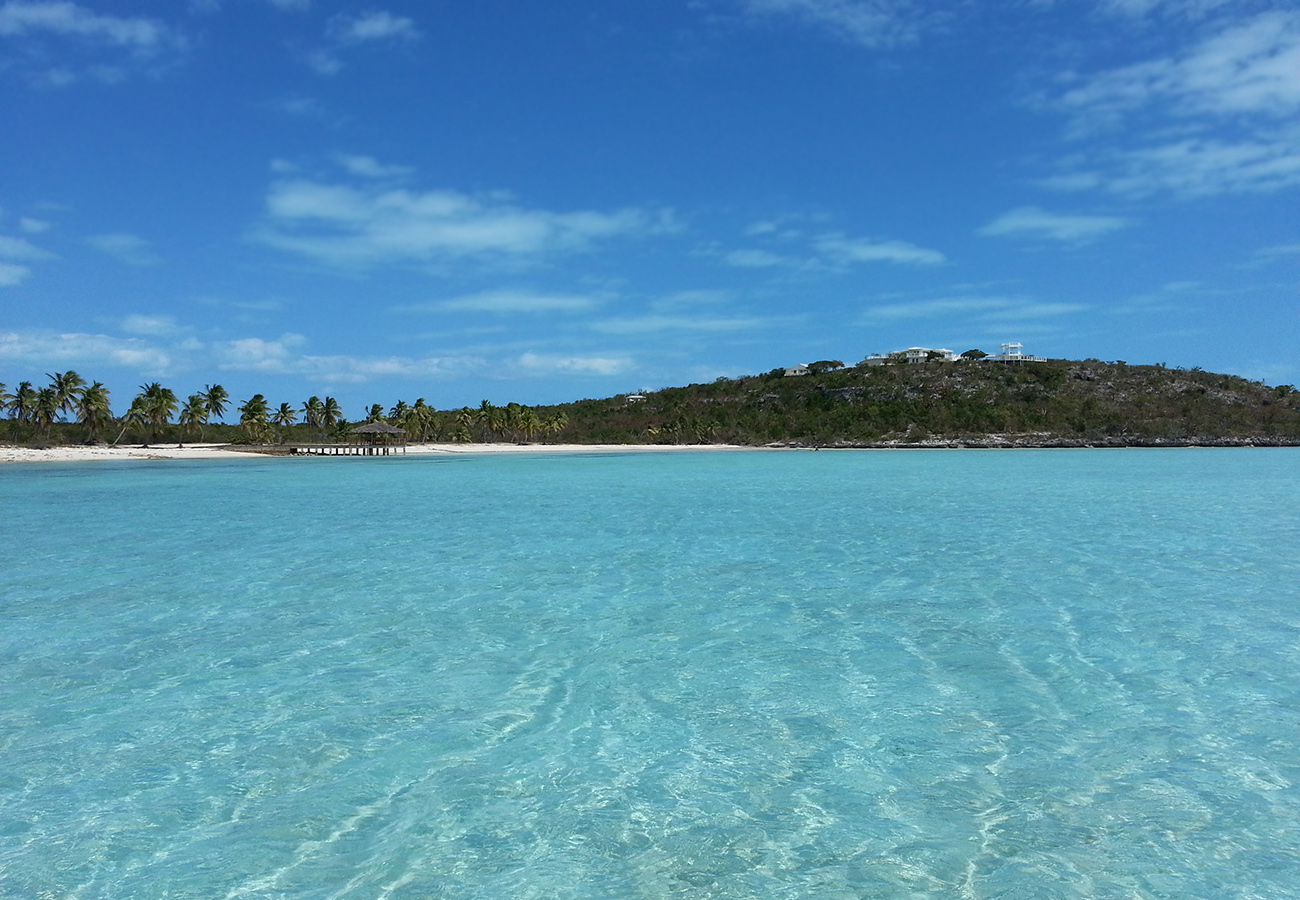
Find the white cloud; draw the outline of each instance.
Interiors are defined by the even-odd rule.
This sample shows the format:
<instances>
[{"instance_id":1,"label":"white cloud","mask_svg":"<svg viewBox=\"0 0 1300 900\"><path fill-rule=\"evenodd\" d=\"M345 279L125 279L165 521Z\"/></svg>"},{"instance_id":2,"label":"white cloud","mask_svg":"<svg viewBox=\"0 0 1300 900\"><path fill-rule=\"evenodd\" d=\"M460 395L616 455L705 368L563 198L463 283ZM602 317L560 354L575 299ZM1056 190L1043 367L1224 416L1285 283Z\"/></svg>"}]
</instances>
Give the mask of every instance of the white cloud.
<instances>
[{"instance_id":1,"label":"white cloud","mask_svg":"<svg viewBox=\"0 0 1300 900\"><path fill-rule=\"evenodd\" d=\"M767 326L771 320L754 317L703 317L652 315L647 316L612 319L593 323L591 327L602 334L633 335L669 331L684 331L714 333L751 330Z\"/></svg>"},{"instance_id":2,"label":"white cloud","mask_svg":"<svg viewBox=\"0 0 1300 900\"><path fill-rule=\"evenodd\" d=\"M31 272L30 268L20 264L5 262L0 262L0 287L7 287L16 286L30 276Z\"/></svg>"},{"instance_id":3,"label":"white cloud","mask_svg":"<svg viewBox=\"0 0 1300 900\"><path fill-rule=\"evenodd\" d=\"M61 0L9 0L0 9L0 36L18 36L40 34L52 34L81 38L144 51L151 50L176 40L167 26L155 20L136 17L122 17L98 14L74 3Z\"/></svg>"},{"instance_id":4,"label":"white cloud","mask_svg":"<svg viewBox=\"0 0 1300 900\"><path fill-rule=\"evenodd\" d=\"M1300 256L1300 243L1295 244L1279 245L1262 248L1256 251L1256 256L1267 259L1280 258L1284 258L1292 256Z\"/></svg>"},{"instance_id":5,"label":"white cloud","mask_svg":"<svg viewBox=\"0 0 1300 900\"><path fill-rule=\"evenodd\" d=\"M22 58L8 60L8 64L29 67L31 80L40 85L59 88L89 77L107 84L121 83L132 70L155 71L160 64L186 50L186 41L181 34L156 19L102 14L67 0L9 0L0 6L0 38L16 42L25 52ZM55 42L61 45L57 51L48 45Z\"/></svg>"},{"instance_id":6,"label":"white cloud","mask_svg":"<svg viewBox=\"0 0 1300 900\"><path fill-rule=\"evenodd\" d=\"M332 265L358 267L397 262L432 262L478 257L530 258L552 253L584 250L596 241L622 236L660 233L673 227L671 213L637 210L556 212L522 207L494 196L474 196L450 190L415 191L367 184L357 187L298 180L275 182L268 195L266 221L252 233L261 243Z\"/></svg>"},{"instance_id":7,"label":"white cloud","mask_svg":"<svg viewBox=\"0 0 1300 900\"><path fill-rule=\"evenodd\" d=\"M962 297L893 304L886 304L870 307L863 314L870 319L896 319L925 318L976 313L985 313L995 310L1003 310L1014 305L1017 301L999 297L995 298L983 297Z\"/></svg>"},{"instance_id":8,"label":"white cloud","mask_svg":"<svg viewBox=\"0 0 1300 900\"><path fill-rule=\"evenodd\" d=\"M40 366L63 365L85 367L100 365L129 368L143 373L164 375L171 371L174 361L168 352L140 339L115 337L101 334L61 333L50 331L36 331L16 332L0 332L0 358Z\"/></svg>"},{"instance_id":9,"label":"white cloud","mask_svg":"<svg viewBox=\"0 0 1300 900\"><path fill-rule=\"evenodd\" d=\"M522 291L499 290L467 295L443 301L400 307L405 311L477 312L500 313L578 312L595 308L601 301L589 296L538 294Z\"/></svg>"},{"instance_id":10,"label":"white cloud","mask_svg":"<svg viewBox=\"0 0 1300 900\"><path fill-rule=\"evenodd\" d=\"M1261 115L1279 118L1288 117L1300 109L1300 13L1268 12L1215 34L1181 57L1167 57L1104 72L1086 79L1060 96L1061 107L1088 122L1108 123L1158 102L1179 116L1217 115Z\"/></svg>"},{"instance_id":11,"label":"white cloud","mask_svg":"<svg viewBox=\"0 0 1300 900\"><path fill-rule=\"evenodd\" d=\"M96 249L130 265L141 266L157 265L162 259L155 253L150 242L136 235L125 233L108 233L89 237L86 242Z\"/></svg>"},{"instance_id":12,"label":"white cloud","mask_svg":"<svg viewBox=\"0 0 1300 900\"><path fill-rule=\"evenodd\" d=\"M396 16L386 11L370 11L357 16L336 16L331 22L329 31L330 36L341 43L359 43L375 41L408 40L418 39L421 35L411 18L400 16Z\"/></svg>"},{"instance_id":13,"label":"white cloud","mask_svg":"<svg viewBox=\"0 0 1300 900\"><path fill-rule=\"evenodd\" d=\"M49 230L53 226L50 222L33 218L24 217L19 220L19 227L25 232L31 234L43 233Z\"/></svg>"},{"instance_id":14,"label":"white cloud","mask_svg":"<svg viewBox=\"0 0 1300 900\"><path fill-rule=\"evenodd\" d=\"M218 344L215 349L219 367L225 369L280 374L290 372L300 356L298 350L308 342L301 334L287 333L274 341L255 337L239 339Z\"/></svg>"},{"instance_id":15,"label":"white cloud","mask_svg":"<svg viewBox=\"0 0 1300 900\"><path fill-rule=\"evenodd\" d=\"M53 258L53 254L34 245L26 239L6 236L0 236L0 287L14 287L30 277L32 270L28 264Z\"/></svg>"},{"instance_id":16,"label":"white cloud","mask_svg":"<svg viewBox=\"0 0 1300 900\"><path fill-rule=\"evenodd\" d=\"M1048 303L1015 297L962 296L903 303L884 304L866 308L862 318L863 323L877 324L881 321L932 318L940 317L958 320L1007 321L1048 318L1072 314L1087 309L1087 305L1061 302Z\"/></svg>"},{"instance_id":17,"label":"white cloud","mask_svg":"<svg viewBox=\"0 0 1300 900\"><path fill-rule=\"evenodd\" d=\"M304 352L309 340L301 334L287 333L274 340L252 337L217 343L211 348L215 366L224 371L240 371L274 375L296 375L322 383L360 384L379 378L443 378L487 367L486 361L477 357L467 356L429 357L419 358L398 356L372 357L345 355L314 355Z\"/></svg>"},{"instance_id":18,"label":"white cloud","mask_svg":"<svg viewBox=\"0 0 1300 900\"><path fill-rule=\"evenodd\" d=\"M852 239L836 234L829 234L816 239L814 246L832 262L842 264L869 262L887 262L909 265L940 265L947 261L941 252L898 240L884 240Z\"/></svg>"},{"instance_id":19,"label":"white cloud","mask_svg":"<svg viewBox=\"0 0 1300 900\"><path fill-rule=\"evenodd\" d=\"M749 16L765 18L778 17L789 18L827 31L843 40L874 49L886 48L915 41L922 31L938 20L940 14L924 8L930 4L913 0L741 0L741 7Z\"/></svg>"},{"instance_id":20,"label":"white cloud","mask_svg":"<svg viewBox=\"0 0 1300 900\"><path fill-rule=\"evenodd\" d=\"M170 336L179 334L185 331L171 316L153 316L136 314L127 316L122 322L121 329L128 334L151 336Z\"/></svg>"},{"instance_id":21,"label":"white cloud","mask_svg":"<svg viewBox=\"0 0 1300 900\"><path fill-rule=\"evenodd\" d=\"M659 310L669 310L689 308L697 308L703 306L715 306L729 302L732 298L731 292L723 290L693 289L675 292L656 299L651 304L652 308Z\"/></svg>"},{"instance_id":22,"label":"white cloud","mask_svg":"<svg viewBox=\"0 0 1300 900\"><path fill-rule=\"evenodd\" d=\"M1131 226L1131 222L1123 217L1091 215L1067 215L1050 213L1036 207L1028 206L1011 210L979 229L978 234L986 236L1023 236L1067 242L1084 242Z\"/></svg>"},{"instance_id":23,"label":"white cloud","mask_svg":"<svg viewBox=\"0 0 1300 900\"><path fill-rule=\"evenodd\" d=\"M799 261L792 258L761 249L743 249L726 253L723 257L723 261L729 265L741 268L766 268L793 265L797 265Z\"/></svg>"},{"instance_id":24,"label":"white cloud","mask_svg":"<svg viewBox=\"0 0 1300 900\"><path fill-rule=\"evenodd\" d=\"M37 247L25 239L4 236L0 236L0 259L19 262L32 262L52 258L52 254Z\"/></svg>"},{"instance_id":25,"label":"white cloud","mask_svg":"<svg viewBox=\"0 0 1300 900\"><path fill-rule=\"evenodd\" d=\"M1137 195L1165 192L1187 195L1205 195L1234 192L1269 192L1300 185L1300 47L1300 12L1280 10L1262 13L1216 30L1185 51L1093 74L1070 76L1066 87L1045 102L1070 117L1073 137L1084 140L1104 133L1112 138L1075 154L1060 174L1039 184L1069 191L1099 187L1118 194Z\"/></svg>"},{"instance_id":26,"label":"white cloud","mask_svg":"<svg viewBox=\"0 0 1300 900\"><path fill-rule=\"evenodd\" d=\"M398 165L384 164L369 156L359 155L341 155L337 158L341 166L349 173L360 177L381 179L388 178L403 178L413 174L415 170L410 167Z\"/></svg>"},{"instance_id":27,"label":"white cloud","mask_svg":"<svg viewBox=\"0 0 1300 900\"><path fill-rule=\"evenodd\" d=\"M604 357L556 356L526 352L512 361L512 365L523 373L531 376L547 374L568 374L598 376L608 376L621 374L631 369L633 365L632 359L625 357Z\"/></svg>"},{"instance_id":28,"label":"white cloud","mask_svg":"<svg viewBox=\"0 0 1300 900\"><path fill-rule=\"evenodd\" d=\"M1096 169L1084 174L1095 179L1100 187L1114 194L1137 197L1166 192L1187 196L1207 196L1228 193L1267 193L1300 185L1300 128L1291 128L1249 140L1228 141L1216 138L1195 137L1102 155L1095 161Z\"/></svg>"}]
</instances>

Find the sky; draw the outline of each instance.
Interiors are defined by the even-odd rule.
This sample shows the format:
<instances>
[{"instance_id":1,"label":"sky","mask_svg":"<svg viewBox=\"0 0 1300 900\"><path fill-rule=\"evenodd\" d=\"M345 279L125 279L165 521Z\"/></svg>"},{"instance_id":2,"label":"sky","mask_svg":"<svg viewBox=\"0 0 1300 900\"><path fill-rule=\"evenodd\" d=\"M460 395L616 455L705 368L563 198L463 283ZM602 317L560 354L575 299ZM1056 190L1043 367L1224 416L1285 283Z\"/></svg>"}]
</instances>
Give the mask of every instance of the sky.
<instances>
[{"instance_id":1,"label":"sky","mask_svg":"<svg viewBox=\"0 0 1300 900\"><path fill-rule=\"evenodd\" d=\"M0 0L0 379L10 387L70 368L109 387L119 414L142 385L158 380L183 397L218 382L238 401L260 392L274 405L333 395L354 419L370 404L422 398L439 409L507 402L546 404L733 377L826 358L847 361L913 346L993 352L1012 340L1038 356L1208 368L1278 384L1300 382L1300 6L1262 0L556 0L374 0Z\"/></svg>"}]
</instances>

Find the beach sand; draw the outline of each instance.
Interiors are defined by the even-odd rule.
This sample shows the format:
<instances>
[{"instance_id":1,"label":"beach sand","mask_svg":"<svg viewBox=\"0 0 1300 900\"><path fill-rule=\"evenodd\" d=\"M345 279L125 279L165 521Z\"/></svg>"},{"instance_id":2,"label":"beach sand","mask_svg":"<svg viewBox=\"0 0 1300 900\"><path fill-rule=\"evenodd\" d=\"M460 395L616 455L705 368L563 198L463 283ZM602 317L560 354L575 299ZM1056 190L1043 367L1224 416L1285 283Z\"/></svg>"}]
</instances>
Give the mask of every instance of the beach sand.
<instances>
[{"instance_id":1,"label":"beach sand","mask_svg":"<svg viewBox=\"0 0 1300 900\"><path fill-rule=\"evenodd\" d=\"M59 446L42 449L0 445L0 462L77 462L103 460L161 460L303 458L267 455L245 451L228 449L226 445L208 444L187 444L182 447L168 444L144 447L137 445L112 447L108 446ZM406 455L441 454L563 453L601 453L708 451L752 449L731 445L619 445L611 444L589 445L562 444L464 443L430 443L409 445Z\"/></svg>"}]
</instances>

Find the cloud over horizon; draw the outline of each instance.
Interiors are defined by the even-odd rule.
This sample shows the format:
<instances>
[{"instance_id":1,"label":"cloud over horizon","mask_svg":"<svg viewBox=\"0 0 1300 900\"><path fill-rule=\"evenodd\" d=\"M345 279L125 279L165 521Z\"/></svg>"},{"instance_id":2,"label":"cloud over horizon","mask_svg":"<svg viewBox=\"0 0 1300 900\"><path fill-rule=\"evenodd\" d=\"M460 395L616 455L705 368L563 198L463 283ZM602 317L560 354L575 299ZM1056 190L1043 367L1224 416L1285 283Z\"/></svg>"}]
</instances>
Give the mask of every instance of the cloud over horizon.
<instances>
[{"instance_id":1,"label":"cloud over horizon","mask_svg":"<svg viewBox=\"0 0 1300 900\"><path fill-rule=\"evenodd\" d=\"M449 189L423 191L366 184L348 185L298 179L275 182L268 191L265 220L252 231L254 241L332 266L365 267L386 263L423 263L480 258L538 258L549 254L581 252L606 239L660 234L675 228L671 212L628 208L607 212L588 210L561 212L525 207L496 195L472 195Z\"/></svg>"}]
</instances>

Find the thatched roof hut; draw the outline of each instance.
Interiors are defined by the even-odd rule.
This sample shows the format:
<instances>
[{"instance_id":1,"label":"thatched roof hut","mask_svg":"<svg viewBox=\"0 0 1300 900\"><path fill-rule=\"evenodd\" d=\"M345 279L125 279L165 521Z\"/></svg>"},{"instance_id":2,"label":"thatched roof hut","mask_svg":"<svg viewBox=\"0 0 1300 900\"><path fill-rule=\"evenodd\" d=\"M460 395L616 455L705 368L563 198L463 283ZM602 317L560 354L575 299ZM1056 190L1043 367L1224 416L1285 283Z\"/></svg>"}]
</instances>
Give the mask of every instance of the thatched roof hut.
<instances>
[{"instance_id":1,"label":"thatched roof hut","mask_svg":"<svg viewBox=\"0 0 1300 900\"><path fill-rule=\"evenodd\" d=\"M364 424L350 430L350 433L362 435L403 435L407 434L406 430L386 423L376 422Z\"/></svg>"},{"instance_id":2,"label":"thatched roof hut","mask_svg":"<svg viewBox=\"0 0 1300 900\"><path fill-rule=\"evenodd\" d=\"M407 430L383 422L372 422L350 429L350 434L354 435L369 448L368 455L378 452L387 455L390 447L400 446L405 453Z\"/></svg>"}]
</instances>

